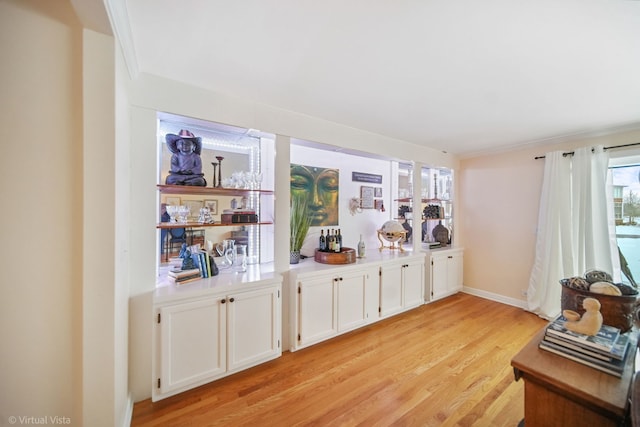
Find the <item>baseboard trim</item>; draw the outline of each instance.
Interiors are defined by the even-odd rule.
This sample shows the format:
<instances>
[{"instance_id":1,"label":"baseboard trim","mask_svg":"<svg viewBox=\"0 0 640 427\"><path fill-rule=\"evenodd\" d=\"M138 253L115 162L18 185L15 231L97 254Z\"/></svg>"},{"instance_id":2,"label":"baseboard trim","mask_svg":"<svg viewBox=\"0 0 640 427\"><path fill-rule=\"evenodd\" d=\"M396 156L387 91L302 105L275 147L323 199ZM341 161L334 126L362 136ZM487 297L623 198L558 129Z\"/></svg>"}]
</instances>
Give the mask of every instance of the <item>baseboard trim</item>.
<instances>
[{"instance_id":1,"label":"baseboard trim","mask_svg":"<svg viewBox=\"0 0 640 427\"><path fill-rule=\"evenodd\" d=\"M463 292L472 295L509 305L523 309L528 311L528 305L526 301L519 300L514 298L505 297L505 296L485 291L467 287L463 287Z\"/></svg>"}]
</instances>

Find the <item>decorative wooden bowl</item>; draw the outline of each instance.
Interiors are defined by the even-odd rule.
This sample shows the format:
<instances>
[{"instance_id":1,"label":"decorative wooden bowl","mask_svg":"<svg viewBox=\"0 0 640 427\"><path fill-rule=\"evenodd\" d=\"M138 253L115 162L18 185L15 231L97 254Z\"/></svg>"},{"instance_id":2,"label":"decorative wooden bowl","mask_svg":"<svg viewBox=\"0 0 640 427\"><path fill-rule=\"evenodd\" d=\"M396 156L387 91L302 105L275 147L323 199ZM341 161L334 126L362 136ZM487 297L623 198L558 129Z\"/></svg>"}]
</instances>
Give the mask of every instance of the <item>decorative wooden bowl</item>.
<instances>
[{"instance_id":1,"label":"decorative wooden bowl","mask_svg":"<svg viewBox=\"0 0 640 427\"><path fill-rule=\"evenodd\" d=\"M323 252L316 249L314 258L316 262L328 264L348 264L356 262L356 253L355 249L351 248L343 247L340 252Z\"/></svg>"},{"instance_id":2,"label":"decorative wooden bowl","mask_svg":"<svg viewBox=\"0 0 640 427\"><path fill-rule=\"evenodd\" d=\"M638 317L638 312L640 301L637 295L625 295L619 296L599 294L583 290L574 289L561 282L562 287L561 302L561 309L575 311L580 315L584 314L585 310L582 306L584 299L589 297L597 299L601 303L601 307L600 311L603 317L603 323L612 326L619 328L624 333L632 329L634 322Z\"/></svg>"}]
</instances>

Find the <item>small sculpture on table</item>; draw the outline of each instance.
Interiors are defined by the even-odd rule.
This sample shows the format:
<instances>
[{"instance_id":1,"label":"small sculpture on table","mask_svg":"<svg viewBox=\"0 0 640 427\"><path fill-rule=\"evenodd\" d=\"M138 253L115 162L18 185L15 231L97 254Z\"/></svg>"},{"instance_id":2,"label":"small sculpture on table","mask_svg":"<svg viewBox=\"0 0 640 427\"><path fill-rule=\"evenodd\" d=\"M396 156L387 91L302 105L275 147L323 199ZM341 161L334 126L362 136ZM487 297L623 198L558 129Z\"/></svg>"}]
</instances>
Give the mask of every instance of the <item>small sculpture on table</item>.
<instances>
[{"instance_id":1,"label":"small sculpture on table","mask_svg":"<svg viewBox=\"0 0 640 427\"><path fill-rule=\"evenodd\" d=\"M171 168L165 182L170 185L206 186L206 181L202 172L202 163L200 155L202 148L201 137L195 137L192 132L182 129L178 135L170 134L166 134L166 142L168 147L172 154L171 161Z\"/></svg>"},{"instance_id":2,"label":"small sculpture on table","mask_svg":"<svg viewBox=\"0 0 640 427\"><path fill-rule=\"evenodd\" d=\"M582 305L586 312L582 315L572 310L563 310L563 315L566 319L565 326L568 330L585 335L595 336L601 328L603 321L603 317L600 311L601 305L597 299L588 297L583 300Z\"/></svg>"}]
</instances>

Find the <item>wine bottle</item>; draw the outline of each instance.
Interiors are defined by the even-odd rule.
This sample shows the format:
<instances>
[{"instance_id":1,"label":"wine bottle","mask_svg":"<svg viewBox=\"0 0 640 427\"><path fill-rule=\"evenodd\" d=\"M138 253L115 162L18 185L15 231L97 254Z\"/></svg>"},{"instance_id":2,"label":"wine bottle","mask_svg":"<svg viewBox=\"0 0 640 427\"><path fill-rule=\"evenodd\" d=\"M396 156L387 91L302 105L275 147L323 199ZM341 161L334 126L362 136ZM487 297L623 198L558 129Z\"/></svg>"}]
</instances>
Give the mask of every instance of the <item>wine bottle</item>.
<instances>
[{"instance_id":1,"label":"wine bottle","mask_svg":"<svg viewBox=\"0 0 640 427\"><path fill-rule=\"evenodd\" d=\"M365 256L365 244L362 238L362 234L360 234L360 238L357 249L359 258L364 258Z\"/></svg>"},{"instance_id":2,"label":"wine bottle","mask_svg":"<svg viewBox=\"0 0 640 427\"><path fill-rule=\"evenodd\" d=\"M337 229L337 237L338 243L341 249L343 247L343 243L342 236L340 230L341 229Z\"/></svg>"},{"instance_id":3,"label":"wine bottle","mask_svg":"<svg viewBox=\"0 0 640 427\"><path fill-rule=\"evenodd\" d=\"M324 230L321 230L321 234L319 238L319 251L326 251L326 239L324 235Z\"/></svg>"},{"instance_id":4,"label":"wine bottle","mask_svg":"<svg viewBox=\"0 0 640 427\"><path fill-rule=\"evenodd\" d=\"M327 242L327 246L326 250L332 252L334 251L334 237L330 229L327 229L327 236L326 238Z\"/></svg>"},{"instance_id":5,"label":"wine bottle","mask_svg":"<svg viewBox=\"0 0 640 427\"><path fill-rule=\"evenodd\" d=\"M334 238L335 236L334 245L334 252L340 252L341 250L340 236L339 232L340 233L339 229L337 229Z\"/></svg>"}]
</instances>

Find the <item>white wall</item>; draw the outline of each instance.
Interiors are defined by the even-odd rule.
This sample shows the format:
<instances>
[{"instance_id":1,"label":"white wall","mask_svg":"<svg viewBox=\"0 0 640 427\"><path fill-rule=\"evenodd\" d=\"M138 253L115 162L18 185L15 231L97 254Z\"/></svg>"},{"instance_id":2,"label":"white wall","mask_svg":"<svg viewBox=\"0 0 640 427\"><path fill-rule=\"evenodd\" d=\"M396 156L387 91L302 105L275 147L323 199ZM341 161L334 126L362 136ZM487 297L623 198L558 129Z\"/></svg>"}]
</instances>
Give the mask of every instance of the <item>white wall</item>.
<instances>
[{"instance_id":1,"label":"white wall","mask_svg":"<svg viewBox=\"0 0 640 427\"><path fill-rule=\"evenodd\" d=\"M460 231L458 244L465 247L464 262L464 285L471 290L515 305L526 306L526 297L521 293L527 290L534 258L540 193L544 169L544 160L534 160L534 157L556 150L570 151L575 148L600 144L608 146L640 142L640 130L603 136L569 140L537 147L492 154L462 160L459 177L459 191L457 217ZM610 150L610 157L622 156L630 150Z\"/></svg>"},{"instance_id":2,"label":"white wall","mask_svg":"<svg viewBox=\"0 0 640 427\"><path fill-rule=\"evenodd\" d=\"M303 255L313 256L314 250L318 245L318 240L321 228L326 232L327 228L339 228L343 237L343 246L347 247L356 248L361 233L367 248L375 248L379 246L376 230L380 228L383 223L391 218L391 196L390 192L391 172L391 162L387 161L360 157L343 153L334 153L329 151L295 145L291 146L291 163L317 167L338 169L340 182L339 195L339 225L328 227L311 227L302 250ZM383 212L373 209L363 209L361 213L351 214L349 210L349 200L353 197L360 197L360 186L383 187L383 200L387 211ZM365 183L352 181L352 175L353 171L379 175L382 175L382 184Z\"/></svg>"},{"instance_id":3,"label":"white wall","mask_svg":"<svg viewBox=\"0 0 640 427\"><path fill-rule=\"evenodd\" d=\"M1 65L3 104L0 126L3 130L3 158L0 176L2 203L0 229L3 243L0 248L2 270L0 308L0 425L9 425L11 417L67 416L74 425L82 425L82 267L83 261L82 228L82 30L69 4L64 1L7 0L0 2L0 49L4 59Z\"/></svg>"},{"instance_id":4,"label":"white wall","mask_svg":"<svg viewBox=\"0 0 640 427\"><path fill-rule=\"evenodd\" d=\"M114 38L83 29L68 1L8 0L0 3L2 53L13 59L3 62L2 78L5 112L0 120L5 131L5 162L1 170L4 207L15 206L15 211L4 211L2 223L3 295L0 308L2 359L0 370L0 425L40 424L54 416L61 424L102 426L125 425L128 418L127 322L128 288L123 239L116 243L115 220L117 215L123 229L127 229L126 216L115 214ZM117 269L115 259L118 250L120 262Z\"/></svg>"},{"instance_id":5,"label":"white wall","mask_svg":"<svg viewBox=\"0 0 640 427\"><path fill-rule=\"evenodd\" d=\"M116 198L115 182L127 177L116 177L118 172L115 166L115 57L113 37L84 29L83 34L83 179L83 292L83 425L112 425L121 424L126 409L127 393L127 329L128 285L126 274L120 273L116 282L116 241L121 255L127 251L120 247L122 240L116 240L116 211L118 223L126 230L126 215L121 214L127 210L119 206L124 201Z\"/></svg>"}]
</instances>

